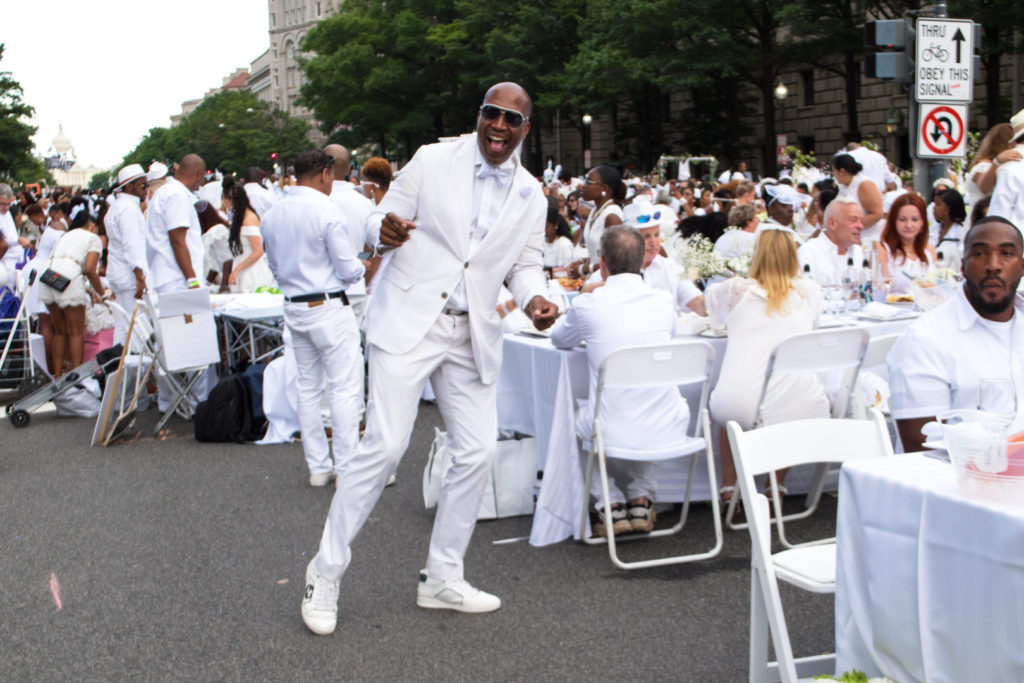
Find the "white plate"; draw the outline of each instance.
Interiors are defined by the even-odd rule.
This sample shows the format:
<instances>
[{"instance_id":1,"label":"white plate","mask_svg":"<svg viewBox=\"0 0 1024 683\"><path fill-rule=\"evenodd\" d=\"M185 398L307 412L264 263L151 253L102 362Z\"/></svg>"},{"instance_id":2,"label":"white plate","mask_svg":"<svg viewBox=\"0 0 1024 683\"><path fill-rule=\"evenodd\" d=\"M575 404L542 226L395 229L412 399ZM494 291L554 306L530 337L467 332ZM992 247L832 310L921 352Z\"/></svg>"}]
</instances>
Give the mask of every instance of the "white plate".
<instances>
[{"instance_id":1,"label":"white plate","mask_svg":"<svg viewBox=\"0 0 1024 683\"><path fill-rule=\"evenodd\" d=\"M702 337L711 338L718 338L727 337L727 331L719 331L712 328L701 331L698 336Z\"/></svg>"},{"instance_id":2,"label":"white plate","mask_svg":"<svg viewBox=\"0 0 1024 683\"><path fill-rule=\"evenodd\" d=\"M922 444L924 448L931 450L946 450L946 446L943 440L936 441L926 441Z\"/></svg>"},{"instance_id":3,"label":"white plate","mask_svg":"<svg viewBox=\"0 0 1024 683\"><path fill-rule=\"evenodd\" d=\"M551 334L551 328L543 330L539 330L535 328L525 328L516 333L525 336L540 338L550 338Z\"/></svg>"}]
</instances>

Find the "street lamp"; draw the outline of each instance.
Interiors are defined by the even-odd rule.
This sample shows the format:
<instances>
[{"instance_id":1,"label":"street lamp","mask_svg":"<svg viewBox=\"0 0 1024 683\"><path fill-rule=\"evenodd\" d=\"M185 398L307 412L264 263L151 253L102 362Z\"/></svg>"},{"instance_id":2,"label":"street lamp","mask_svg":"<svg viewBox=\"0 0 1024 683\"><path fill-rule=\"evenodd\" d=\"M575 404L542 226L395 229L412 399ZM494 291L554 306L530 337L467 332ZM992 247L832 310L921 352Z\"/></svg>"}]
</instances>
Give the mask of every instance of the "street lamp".
<instances>
[{"instance_id":1,"label":"street lamp","mask_svg":"<svg viewBox=\"0 0 1024 683\"><path fill-rule=\"evenodd\" d=\"M891 105L886 122L886 130L887 134L892 135L896 133L899 126L899 120L897 111L895 107Z\"/></svg>"},{"instance_id":2,"label":"street lamp","mask_svg":"<svg viewBox=\"0 0 1024 683\"><path fill-rule=\"evenodd\" d=\"M779 128L784 132L776 134L776 144L777 164L783 164L785 161L784 155L787 141L787 137L785 133L784 116L784 101L788 95L788 89L780 78L774 89L774 96L779 104Z\"/></svg>"},{"instance_id":3,"label":"street lamp","mask_svg":"<svg viewBox=\"0 0 1024 683\"><path fill-rule=\"evenodd\" d=\"M582 117L582 121L584 128L584 173L591 167L590 131L590 127L593 121L593 117L589 113L585 113Z\"/></svg>"}]
</instances>

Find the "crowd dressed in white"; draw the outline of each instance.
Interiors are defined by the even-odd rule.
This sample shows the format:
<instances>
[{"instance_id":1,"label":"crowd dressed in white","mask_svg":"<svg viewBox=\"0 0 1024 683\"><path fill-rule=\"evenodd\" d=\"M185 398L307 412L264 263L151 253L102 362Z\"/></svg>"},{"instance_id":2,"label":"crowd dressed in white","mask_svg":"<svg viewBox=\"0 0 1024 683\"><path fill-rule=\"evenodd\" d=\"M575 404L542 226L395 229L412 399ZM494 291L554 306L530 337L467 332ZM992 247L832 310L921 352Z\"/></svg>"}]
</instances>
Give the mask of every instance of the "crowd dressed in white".
<instances>
[{"instance_id":1,"label":"crowd dressed in white","mask_svg":"<svg viewBox=\"0 0 1024 683\"><path fill-rule=\"evenodd\" d=\"M394 471L416 411L379 403L360 445L364 362L359 323L371 361L370 403L379 384L391 401L415 399L429 376L441 401L481 400L481 415L493 412L492 384L501 341L489 333L489 318L501 317L500 330L551 326L554 345L567 348L586 342L593 381L602 358L618 347L671 339L682 320L698 316L729 334L722 369L710 399L711 416L718 426L735 419L745 429L753 427L755 404L771 351L783 338L816 328L826 308L875 301L913 301L916 284L931 278L951 283L947 300L915 320L887 358L892 410L906 451L920 449L923 426L948 408L976 407L979 380L999 377L1013 383L1018 406L1024 406L1023 328L1017 328L1024 223L1024 110L986 135L962 178L939 178L928 198L914 192L879 153L854 143L836 153L827 169L803 168L776 179L755 177L743 163L715 178L633 175L603 164L576 178L549 166L541 178L529 178L513 151L528 131L529 100L498 85L484 99L475 135L425 148L393 179L392 164L376 157L355 168L346 149L338 145L303 153L292 174L268 177L251 167L239 179L209 171L201 157L189 154L172 168L155 161L148 169L133 163L119 171L110 191L15 192L0 184L0 281L14 292L17 272L50 269L71 280L62 292L39 282L23 293L45 339L47 368L55 376L82 362L86 342L111 321L104 321L102 302L111 298L129 310L147 289L162 293L207 286L223 293L273 292L283 295L299 376L299 417L312 486L350 480L354 499L374 495ZM472 525L441 505L419 601L421 606L449 606L442 592L457 581L464 611L490 611L501 601L462 582L461 557L469 538L446 539L441 528ZM612 520L599 513L597 534L649 531L654 526L654 487L649 468L635 463L613 472ZM781 379L772 383L762 409L764 424L829 414L829 395L813 375ZM347 543L362 522L332 508L319 557L306 574L311 586L333 592L348 561ZM686 418L689 408L680 396L655 395L609 398L608 410L665 425ZM431 274L447 264L445 248L430 252L431 239L444 241L444 217L424 207L438 203L459 221L469 218L453 263L465 275L443 280ZM432 174L442 152L476 170L475 180L449 189ZM476 279L477 255L487 255L503 282L483 313L476 306L496 292ZM334 630L321 594L302 615L317 633ZM321 381L329 380L334 436L333 450L320 422ZM380 446L380 468L354 470L346 458ZM719 494L728 501L736 480L728 448L722 448L723 485ZM578 434L586 442L592 408L581 409ZM422 373L409 350L439 359ZM483 448L460 433L455 449ZM545 222L543 238L533 242L533 220ZM124 324L117 324L112 343L125 340ZM549 280L533 278L532 266L542 266ZM487 431L494 419L473 416ZM425 249L418 263L406 254ZM451 329L440 329L438 310Z\"/></svg>"}]
</instances>

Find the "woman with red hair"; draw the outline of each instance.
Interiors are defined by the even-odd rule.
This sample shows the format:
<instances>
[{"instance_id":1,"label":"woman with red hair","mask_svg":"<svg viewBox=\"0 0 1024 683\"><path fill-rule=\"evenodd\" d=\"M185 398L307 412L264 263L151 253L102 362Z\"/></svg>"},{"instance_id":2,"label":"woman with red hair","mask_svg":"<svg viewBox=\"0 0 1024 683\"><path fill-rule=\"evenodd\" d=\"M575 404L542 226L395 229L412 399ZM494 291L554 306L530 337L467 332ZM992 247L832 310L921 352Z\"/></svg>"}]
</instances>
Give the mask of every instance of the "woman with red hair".
<instances>
[{"instance_id":1,"label":"woman with red hair","mask_svg":"<svg viewBox=\"0 0 1024 683\"><path fill-rule=\"evenodd\" d=\"M935 250L928 242L928 227L926 205L921 197L910 192L896 198L887 216L880 240L876 247L876 262L883 280L890 283L889 294L907 294L911 292L910 283L913 278L926 275L934 266L936 259Z\"/></svg>"}]
</instances>

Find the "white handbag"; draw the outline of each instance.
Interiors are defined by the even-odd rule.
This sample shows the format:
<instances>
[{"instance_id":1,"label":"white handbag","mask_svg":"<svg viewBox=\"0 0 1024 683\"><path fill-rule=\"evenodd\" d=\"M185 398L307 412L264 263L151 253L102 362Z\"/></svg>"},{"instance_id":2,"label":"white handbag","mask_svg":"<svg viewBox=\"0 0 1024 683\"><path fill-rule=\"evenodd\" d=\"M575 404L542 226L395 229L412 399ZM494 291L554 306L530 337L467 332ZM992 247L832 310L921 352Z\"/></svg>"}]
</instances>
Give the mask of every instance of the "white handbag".
<instances>
[{"instance_id":1,"label":"white handbag","mask_svg":"<svg viewBox=\"0 0 1024 683\"><path fill-rule=\"evenodd\" d=\"M528 438L499 440L497 444L497 453L492 466L492 471L485 489L477 519L482 520L534 514L534 496L537 479L537 455L535 438ZM444 479L451 464L451 457L448 449L446 432L435 427L435 435L423 475L423 494L425 506L429 509L437 504Z\"/></svg>"}]
</instances>

